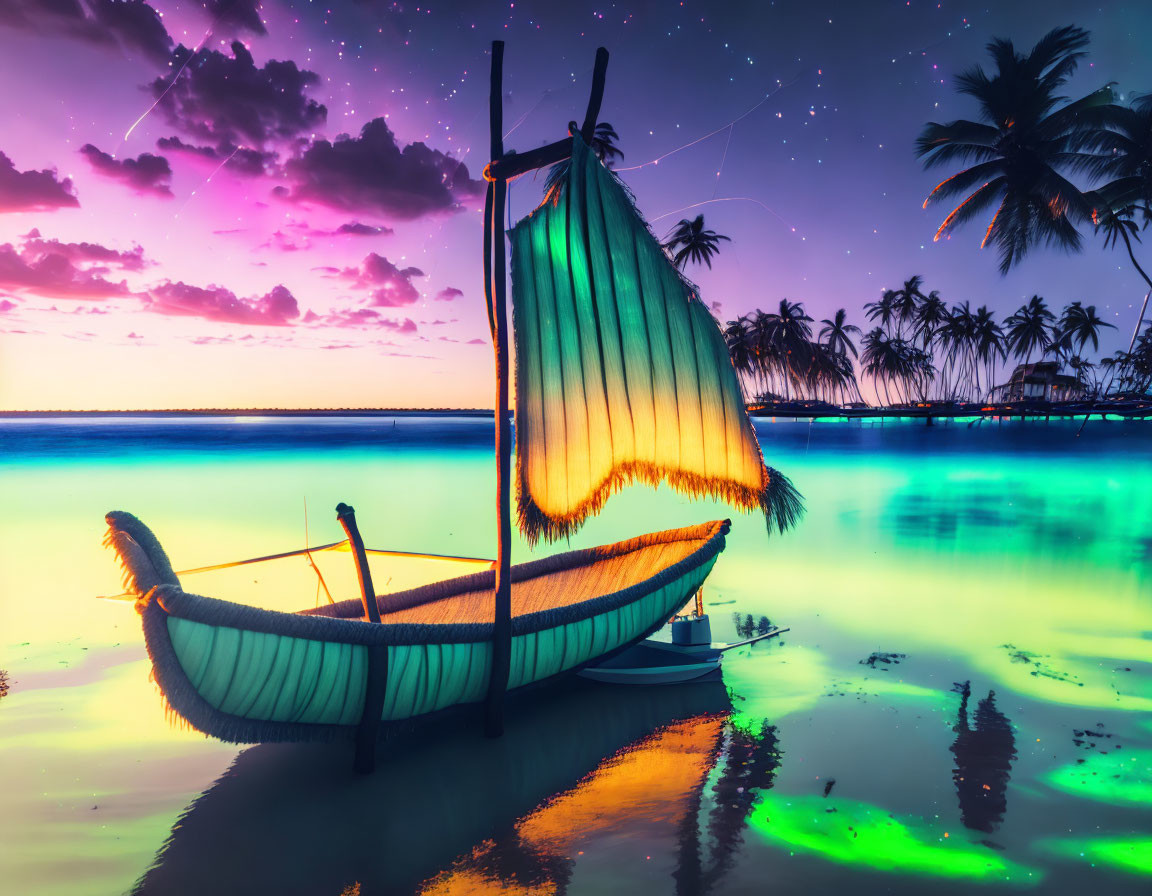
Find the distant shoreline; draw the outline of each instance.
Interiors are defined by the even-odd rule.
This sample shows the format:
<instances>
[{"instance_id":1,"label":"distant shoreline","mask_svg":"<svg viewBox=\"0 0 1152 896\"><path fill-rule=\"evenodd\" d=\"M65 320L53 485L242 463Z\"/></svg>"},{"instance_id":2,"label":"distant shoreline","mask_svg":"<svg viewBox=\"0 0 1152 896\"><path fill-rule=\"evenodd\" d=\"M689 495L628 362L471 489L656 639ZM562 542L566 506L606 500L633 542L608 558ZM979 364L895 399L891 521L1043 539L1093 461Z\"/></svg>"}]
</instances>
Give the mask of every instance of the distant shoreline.
<instances>
[{"instance_id":1,"label":"distant shoreline","mask_svg":"<svg viewBox=\"0 0 1152 896\"><path fill-rule=\"evenodd\" d=\"M751 418L824 419L885 419L908 418L931 420L974 417L1035 419L1066 418L1109 415L1133 419L1152 418L1152 401L1126 401L1088 404L1075 402L1043 404L990 405L982 404L903 408L810 406L798 402L749 408ZM476 408L310 409L253 408L249 409L200 409L68 411L64 410L0 411L0 419L99 418L193 418L216 417L321 418L360 417L459 417L492 418L493 410Z\"/></svg>"},{"instance_id":2,"label":"distant shoreline","mask_svg":"<svg viewBox=\"0 0 1152 896\"><path fill-rule=\"evenodd\" d=\"M282 409L254 408L250 409L197 409L89 411L44 410L28 411L0 411L0 419L19 418L48 418L59 417L76 418L117 417L316 417L414 416L493 417L493 410L468 408L456 409Z\"/></svg>"}]
</instances>

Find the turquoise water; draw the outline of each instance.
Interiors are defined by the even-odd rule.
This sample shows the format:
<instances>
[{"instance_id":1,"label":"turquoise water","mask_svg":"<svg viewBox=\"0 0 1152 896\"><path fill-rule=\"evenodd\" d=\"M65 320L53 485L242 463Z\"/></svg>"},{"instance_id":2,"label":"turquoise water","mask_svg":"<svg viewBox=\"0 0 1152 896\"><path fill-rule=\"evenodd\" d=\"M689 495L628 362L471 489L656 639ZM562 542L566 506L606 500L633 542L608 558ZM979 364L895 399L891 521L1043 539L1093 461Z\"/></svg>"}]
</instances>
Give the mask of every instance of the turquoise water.
<instances>
[{"instance_id":1,"label":"turquoise water","mask_svg":"<svg viewBox=\"0 0 1152 896\"><path fill-rule=\"evenodd\" d=\"M740 515L704 593L716 639L734 641L768 622L792 629L782 638L725 656L723 685L657 689L568 685L511 707L507 737L486 742L468 717L399 733L371 779L353 779L341 749L285 746L239 748L211 741L167 718L154 686L132 604L95 598L120 591L112 556L99 546L105 510L128 509L153 526L179 569L304 546L305 508L311 544L342 537L330 508L349 500L370 546L483 557L492 555L490 421L464 419L319 419L0 422L0 661L8 686L0 701L0 880L11 893L471 893L668 893L817 892L908 893L1148 891L1152 874L1152 424L1111 421L1034 423L758 422L767 460L791 476L806 498L809 513L795 533L767 539L758 520ZM570 543L580 548L733 513L668 492L632 489L617 496Z\"/></svg>"}]
</instances>

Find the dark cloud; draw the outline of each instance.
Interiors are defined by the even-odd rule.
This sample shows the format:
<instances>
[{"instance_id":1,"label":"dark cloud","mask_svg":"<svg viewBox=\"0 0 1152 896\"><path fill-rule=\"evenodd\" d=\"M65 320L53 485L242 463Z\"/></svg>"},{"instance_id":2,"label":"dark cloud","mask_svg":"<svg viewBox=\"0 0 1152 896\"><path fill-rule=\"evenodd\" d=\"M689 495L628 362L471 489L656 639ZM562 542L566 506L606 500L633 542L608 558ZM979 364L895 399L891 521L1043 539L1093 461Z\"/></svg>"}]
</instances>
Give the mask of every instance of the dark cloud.
<instances>
[{"instance_id":1,"label":"dark cloud","mask_svg":"<svg viewBox=\"0 0 1152 896\"><path fill-rule=\"evenodd\" d=\"M252 55L241 42L231 43L232 57L215 50L202 49L174 82L170 76L155 79L149 87L159 101L157 107L172 125L192 136L215 146L222 158L237 147L263 148L270 142L290 139L309 132L325 123L327 109L304 95L306 89L319 82L319 76L313 72L299 69L294 62L270 60L261 69L256 66ZM179 71L192 55L192 51L182 45L175 50L174 70Z\"/></svg>"},{"instance_id":2,"label":"dark cloud","mask_svg":"<svg viewBox=\"0 0 1152 896\"><path fill-rule=\"evenodd\" d=\"M155 195L167 198L173 197L170 184L172 170L166 157L143 153L133 160L130 156L120 161L91 144L85 144L80 150L96 172L106 177L123 182L138 193Z\"/></svg>"},{"instance_id":3,"label":"dark cloud","mask_svg":"<svg viewBox=\"0 0 1152 896\"><path fill-rule=\"evenodd\" d=\"M337 235L372 236L386 236L391 235L395 232L390 228L383 226L374 226L361 223L357 221L353 221L340 225L333 233Z\"/></svg>"},{"instance_id":4,"label":"dark cloud","mask_svg":"<svg viewBox=\"0 0 1152 896\"><path fill-rule=\"evenodd\" d=\"M157 147L162 150L218 163L224 162L226 168L234 173L247 176L259 176L264 174L275 164L278 157L275 152L265 152L246 147L231 147L226 143L217 148L187 143L176 136L158 138Z\"/></svg>"},{"instance_id":5,"label":"dark cloud","mask_svg":"<svg viewBox=\"0 0 1152 896\"><path fill-rule=\"evenodd\" d=\"M299 316L299 309L295 298L286 287L279 285L263 296L243 298L223 287L213 285L203 288L180 282L167 281L150 289L146 301L147 309L156 313L178 316L192 316L219 322L243 324L286 326Z\"/></svg>"},{"instance_id":6,"label":"dark cloud","mask_svg":"<svg viewBox=\"0 0 1152 896\"><path fill-rule=\"evenodd\" d=\"M293 185L290 191L282 189L277 194L295 201L307 201L347 211L370 213L406 220L459 209L462 200L480 196L483 184L469 178L467 166L452 157L418 142L400 148L384 119L377 118L365 125L358 137L339 135L333 143L323 139L313 142L299 156L288 161L285 166Z\"/></svg>"},{"instance_id":7,"label":"dark cloud","mask_svg":"<svg viewBox=\"0 0 1152 896\"><path fill-rule=\"evenodd\" d=\"M18 171L12 162L4 153L0 151L0 212L45 211L63 207L79 207L79 203L73 192L71 179L58 180L55 169Z\"/></svg>"},{"instance_id":8,"label":"dark cloud","mask_svg":"<svg viewBox=\"0 0 1152 896\"><path fill-rule=\"evenodd\" d=\"M438 292L435 297L436 300L441 301L451 301L464 295L463 291L454 287L446 287Z\"/></svg>"},{"instance_id":9,"label":"dark cloud","mask_svg":"<svg viewBox=\"0 0 1152 896\"><path fill-rule=\"evenodd\" d=\"M164 63L170 58L173 42L156 11L143 0L84 0L98 26L108 30L127 50L138 49L155 62Z\"/></svg>"},{"instance_id":10,"label":"dark cloud","mask_svg":"<svg viewBox=\"0 0 1152 896\"><path fill-rule=\"evenodd\" d=\"M3 0L3 11L0 15L0 25L81 40L89 43L121 48L129 52L140 51L152 61L163 64L170 58L173 42L155 9L143 0L64 0Z\"/></svg>"},{"instance_id":11,"label":"dark cloud","mask_svg":"<svg viewBox=\"0 0 1152 896\"><path fill-rule=\"evenodd\" d=\"M21 256L27 261L36 262L53 255L62 256L74 265L93 264L99 267L87 267L87 271L102 273L112 267L130 271L141 271L149 262L145 260L142 247L138 245L129 251L121 251L98 244L85 242L75 243L64 243L54 239L42 239L38 229L29 233L21 249Z\"/></svg>"},{"instance_id":12,"label":"dark cloud","mask_svg":"<svg viewBox=\"0 0 1152 896\"><path fill-rule=\"evenodd\" d=\"M246 30L262 36L267 33L258 11L261 5L261 0L208 0L205 7L207 11L213 18L213 31L220 31L230 27L237 32Z\"/></svg>"},{"instance_id":13,"label":"dark cloud","mask_svg":"<svg viewBox=\"0 0 1152 896\"><path fill-rule=\"evenodd\" d=\"M371 290L371 305L379 307L399 307L413 304L419 300L420 294L412 282L412 278L426 276L420 269L413 267L401 269L384 257L376 253L369 253L358 268L344 268L337 276L355 287Z\"/></svg>"},{"instance_id":14,"label":"dark cloud","mask_svg":"<svg viewBox=\"0 0 1152 896\"><path fill-rule=\"evenodd\" d=\"M39 296L84 299L105 299L132 295L125 281L111 282L95 272L81 267L65 254L51 251L24 253L11 244L0 244L0 288L18 292L28 292Z\"/></svg>"}]
</instances>

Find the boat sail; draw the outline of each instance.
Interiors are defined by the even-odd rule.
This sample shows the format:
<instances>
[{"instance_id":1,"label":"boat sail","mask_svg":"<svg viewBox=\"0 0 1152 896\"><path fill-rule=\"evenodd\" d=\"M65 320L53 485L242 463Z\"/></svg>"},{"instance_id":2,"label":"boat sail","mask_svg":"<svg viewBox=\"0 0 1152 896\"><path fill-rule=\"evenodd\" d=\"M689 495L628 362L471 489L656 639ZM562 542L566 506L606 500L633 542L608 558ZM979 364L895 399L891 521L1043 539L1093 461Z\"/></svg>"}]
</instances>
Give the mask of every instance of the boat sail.
<instances>
[{"instance_id":1,"label":"boat sail","mask_svg":"<svg viewBox=\"0 0 1152 896\"><path fill-rule=\"evenodd\" d=\"M667 482L675 488L764 512L770 527L785 529L800 513L800 498L785 477L765 466L716 322L655 241L624 188L588 148L603 94L607 52L599 50L585 124L563 141L521 154L504 153L502 142L502 42L493 42L491 115L492 161L486 169L485 274L496 366L497 556L493 569L382 595L373 588L372 557L360 538L351 506L336 507L355 561L361 596L289 614L187 592L153 533L130 513L109 512L107 543L116 549L140 614L156 680L171 708L198 730L231 742L355 739L357 770L372 769L380 726L465 705L484 703L486 732L501 733L504 694L599 662L654 634L696 594L725 546L727 519L658 533L511 566L508 353L502 215L507 179L571 156L566 188L513 229L513 302L516 321L519 521L528 541L569 535L627 481ZM305 556L320 576L309 548L263 560Z\"/></svg>"},{"instance_id":2,"label":"boat sail","mask_svg":"<svg viewBox=\"0 0 1152 896\"><path fill-rule=\"evenodd\" d=\"M799 496L785 476L765 466L721 332L694 288L673 266L617 177L603 165L578 132L573 135L567 181L511 231L516 376L518 513L520 525L529 541L567 537L621 486L635 480L655 485L661 481L691 495L715 497L744 510L762 510L770 528L788 529L802 510Z\"/></svg>"}]
</instances>

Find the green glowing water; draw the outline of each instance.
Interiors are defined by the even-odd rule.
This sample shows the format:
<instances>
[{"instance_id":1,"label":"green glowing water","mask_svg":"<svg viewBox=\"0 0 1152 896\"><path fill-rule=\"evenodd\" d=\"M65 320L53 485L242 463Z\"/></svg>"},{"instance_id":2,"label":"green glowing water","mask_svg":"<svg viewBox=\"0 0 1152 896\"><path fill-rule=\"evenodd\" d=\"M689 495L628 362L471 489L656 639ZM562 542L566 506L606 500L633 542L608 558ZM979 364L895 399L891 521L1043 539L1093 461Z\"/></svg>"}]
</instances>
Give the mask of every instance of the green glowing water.
<instances>
[{"instance_id":1,"label":"green glowing water","mask_svg":"<svg viewBox=\"0 0 1152 896\"><path fill-rule=\"evenodd\" d=\"M795 533L767 540L760 520L740 516L705 591L715 639L736 640L764 618L792 629L781 639L726 655L723 674L734 707L699 807L705 867L719 831L707 821L732 813L739 849L717 874L712 892L760 891L770 879L780 892L937 893L1004 891L1145 893L1152 856L1152 472L1152 425L1093 422L1077 440L1077 422L1045 425L761 424L765 455L804 492L809 514ZM0 878L9 892L32 895L128 892L155 861L181 814L228 769L240 750L168 723L151 682L137 617L128 603L93 599L121 590L111 557L99 546L105 510L128 509L152 525L179 569L303 546L305 500L312 544L341 538L330 508L343 499L355 504L366 541L373 546L477 556L491 555L491 471L484 424L408 421L355 423L107 424L64 427L0 424L0 662L11 688L0 700ZM655 820L686 811L653 797L567 855L567 892L675 892L685 862L682 836ZM629 489L572 540L572 548L605 543L661 528L732 515L723 506L688 502L665 490ZM780 758L771 778L724 797L721 767L737 735L750 737L773 725ZM252 892L261 854L258 833L244 828L220 833L242 846L247 863L219 866L217 892ZM329 869L317 853L311 870L343 882L331 890L290 883L279 892L331 893L372 875L356 858ZM426 877L454 869L475 843L429 859ZM527 809L518 809L480 837L500 844ZM527 746L519 759L526 775L557 771ZM322 813L316 827L346 840L347 817ZM577 789L589 766L551 783L553 795ZM473 805L465 778L442 811ZM395 825L381 796L371 823ZM493 872L492 887L519 893L511 878ZM303 829L295 852L306 854L315 830ZM971 682L964 718L958 683ZM436 830L412 832L435 844Z\"/></svg>"}]
</instances>

